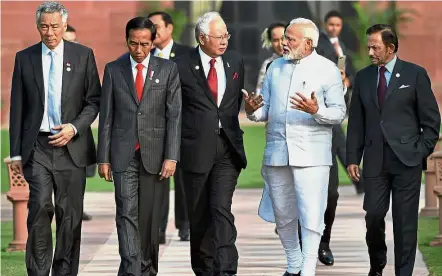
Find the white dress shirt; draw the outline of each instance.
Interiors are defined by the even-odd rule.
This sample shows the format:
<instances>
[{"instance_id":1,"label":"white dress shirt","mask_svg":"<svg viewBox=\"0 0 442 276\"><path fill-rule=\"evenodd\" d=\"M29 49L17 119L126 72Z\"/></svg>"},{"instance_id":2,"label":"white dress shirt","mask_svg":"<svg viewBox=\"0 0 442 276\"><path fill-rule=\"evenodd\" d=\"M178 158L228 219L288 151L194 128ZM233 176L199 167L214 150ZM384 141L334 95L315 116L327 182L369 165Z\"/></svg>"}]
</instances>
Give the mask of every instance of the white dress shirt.
<instances>
[{"instance_id":1,"label":"white dress shirt","mask_svg":"<svg viewBox=\"0 0 442 276\"><path fill-rule=\"evenodd\" d=\"M157 47L155 48L154 55L158 57L160 53L162 54L161 58L167 59L169 60L174 41L172 40L161 50Z\"/></svg>"},{"instance_id":2,"label":"white dress shirt","mask_svg":"<svg viewBox=\"0 0 442 276\"><path fill-rule=\"evenodd\" d=\"M144 82L144 84L146 79L148 67L150 59L150 54L140 63L144 65L142 72ZM137 73L138 71L136 67L138 63L133 59L131 55L129 55L131 64L132 71L133 75L134 83L135 84Z\"/></svg>"},{"instance_id":3,"label":"white dress shirt","mask_svg":"<svg viewBox=\"0 0 442 276\"><path fill-rule=\"evenodd\" d=\"M217 74L218 90L217 102L217 106L219 107L222 101L223 97L225 93L226 85L226 77L223 62L221 57L220 56L214 59L216 60L216 61L214 66L216 70ZM199 53L200 55L203 68L206 77L207 79L209 71L210 69L210 62L212 58L205 53L199 47ZM219 122L219 126L221 129L221 122Z\"/></svg>"}]
</instances>

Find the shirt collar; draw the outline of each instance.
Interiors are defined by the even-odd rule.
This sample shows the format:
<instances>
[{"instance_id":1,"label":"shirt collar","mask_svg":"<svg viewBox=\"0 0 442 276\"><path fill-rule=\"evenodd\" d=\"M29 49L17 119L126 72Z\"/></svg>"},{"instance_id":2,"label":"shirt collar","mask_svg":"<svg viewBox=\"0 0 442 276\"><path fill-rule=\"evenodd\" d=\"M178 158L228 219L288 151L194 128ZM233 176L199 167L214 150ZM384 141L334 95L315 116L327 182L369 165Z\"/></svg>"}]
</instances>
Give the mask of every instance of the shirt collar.
<instances>
[{"instance_id":1,"label":"shirt collar","mask_svg":"<svg viewBox=\"0 0 442 276\"><path fill-rule=\"evenodd\" d=\"M201 58L202 64L209 64L211 59L213 58L209 56L203 51L202 51L201 47L197 47L199 48L199 53ZM216 63L220 63L221 62L221 58L220 56L216 58L215 57Z\"/></svg>"},{"instance_id":2,"label":"shirt collar","mask_svg":"<svg viewBox=\"0 0 442 276\"><path fill-rule=\"evenodd\" d=\"M317 56L316 50L313 50L311 54L299 60L299 64L303 64L307 63L311 60L314 59L315 56Z\"/></svg>"},{"instance_id":3,"label":"shirt collar","mask_svg":"<svg viewBox=\"0 0 442 276\"><path fill-rule=\"evenodd\" d=\"M149 63L151 54L150 56L150 53L141 63L141 65L142 63L147 70ZM134 60L130 54L129 54L131 65L132 68L136 68L136 67L138 63Z\"/></svg>"},{"instance_id":4,"label":"shirt collar","mask_svg":"<svg viewBox=\"0 0 442 276\"><path fill-rule=\"evenodd\" d=\"M397 60L397 55L395 55L394 58L385 65L386 68L389 73L392 73L395 66L395 64ZM380 67L378 65L378 71Z\"/></svg>"},{"instance_id":5,"label":"shirt collar","mask_svg":"<svg viewBox=\"0 0 442 276\"><path fill-rule=\"evenodd\" d=\"M161 50L160 50L157 46L155 50L155 55L158 55L160 52L165 54L170 55L173 45L174 42L172 38L169 43Z\"/></svg>"},{"instance_id":6,"label":"shirt collar","mask_svg":"<svg viewBox=\"0 0 442 276\"><path fill-rule=\"evenodd\" d=\"M336 42L339 42L339 38L337 37L329 37L330 42L333 44Z\"/></svg>"},{"instance_id":7,"label":"shirt collar","mask_svg":"<svg viewBox=\"0 0 442 276\"><path fill-rule=\"evenodd\" d=\"M64 41L63 38L53 51L57 54L57 55L62 56L64 52ZM51 49L49 49L42 41L42 55L44 56L49 54L50 51L51 53Z\"/></svg>"}]
</instances>

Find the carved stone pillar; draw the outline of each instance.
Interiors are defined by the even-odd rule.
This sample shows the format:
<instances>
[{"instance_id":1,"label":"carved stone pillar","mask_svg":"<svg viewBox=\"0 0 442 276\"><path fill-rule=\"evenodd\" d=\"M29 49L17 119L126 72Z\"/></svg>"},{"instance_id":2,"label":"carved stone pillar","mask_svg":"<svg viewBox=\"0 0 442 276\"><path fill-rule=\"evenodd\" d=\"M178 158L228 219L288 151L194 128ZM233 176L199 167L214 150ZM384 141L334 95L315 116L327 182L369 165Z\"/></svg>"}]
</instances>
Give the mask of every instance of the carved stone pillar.
<instances>
[{"instance_id":1,"label":"carved stone pillar","mask_svg":"<svg viewBox=\"0 0 442 276\"><path fill-rule=\"evenodd\" d=\"M27 229L27 225L26 223L28 212L27 204L29 199L29 188L28 184L24 178L22 174L17 174L11 170L10 163L11 163L9 158L5 158L4 161L8 169L9 181L10 185L10 189L7 193L7 199L12 202L13 206L13 239L6 250L7 252L18 251L25 251L28 234Z\"/></svg>"}]
</instances>

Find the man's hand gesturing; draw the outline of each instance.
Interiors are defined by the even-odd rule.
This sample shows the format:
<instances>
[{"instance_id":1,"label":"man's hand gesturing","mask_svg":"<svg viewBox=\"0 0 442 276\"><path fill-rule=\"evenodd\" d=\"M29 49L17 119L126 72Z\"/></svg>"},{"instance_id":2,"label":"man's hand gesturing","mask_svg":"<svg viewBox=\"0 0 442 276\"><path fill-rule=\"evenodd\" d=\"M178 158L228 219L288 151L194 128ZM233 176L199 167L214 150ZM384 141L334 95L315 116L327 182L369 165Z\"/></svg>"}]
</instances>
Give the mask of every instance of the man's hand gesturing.
<instances>
[{"instance_id":1,"label":"man's hand gesturing","mask_svg":"<svg viewBox=\"0 0 442 276\"><path fill-rule=\"evenodd\" d=\"M262 95L255 95L255 93L253 91L250 95L245 89L240 90L243 92L244 96L245 106L245 110L247 114L253 114L256 110L260 108L264 105Z\"/></svg>"}]
</instances>

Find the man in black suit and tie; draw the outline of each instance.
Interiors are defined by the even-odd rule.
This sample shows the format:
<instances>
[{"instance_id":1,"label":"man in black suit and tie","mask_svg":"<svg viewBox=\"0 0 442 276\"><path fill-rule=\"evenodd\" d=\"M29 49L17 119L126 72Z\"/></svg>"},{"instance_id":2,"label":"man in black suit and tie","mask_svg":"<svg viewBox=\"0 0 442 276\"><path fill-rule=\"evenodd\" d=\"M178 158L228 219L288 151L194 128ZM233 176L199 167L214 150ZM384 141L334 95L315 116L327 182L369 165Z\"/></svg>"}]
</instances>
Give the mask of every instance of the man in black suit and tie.
<instances>
[{"instance_id":1,"label":"man in black suit and tie","mask_svg":"<svg viewBox=\"0 0 442 276\"><path fill-rule=\"evenodd\" d=\"M152 276L158 274L158 259L159 243L158 239L162 186L167 184L167 179L173 175L179 157L181 126L181 92L177 66L173 62L150 55L156 30L152 22L147 17L135 17L126 24L126 41L129 52L114 61L107 64L104 73L99 124L99 140L98 149L99 175L109 181L115 181L115 197L117 209L116 220L121 260L118 275L135 275Z\"/></svg>"},{"instance_id":2,"label":"man in black suit and tie","mask_svg":"<svg viewBox=\"0 0 442 276\"><path fill-rule=\"evenodd\" d=\"M230 35L221 16L215 12L209 12L202 15L197 21L195 29L195 37L199 46L187 54L180 57L176 60L179 70L183 97L181 157L181 168L186 191L187 207L189 212L190 226L191 260L194 273L199 276L214 275L236 275L238 263L238 254L235 244L237 233L231 208L233 195L241 169L246 168L246 160L243 143L243 132L240 128L238 117L243 97L241 90L244 86L244 66L242 58L234 52L226 52Z\"/></svg>"},{"instance_id":3,"label":"man in black suit and tie","mask_svg":"<svg viewBox=\"0 0 442 276\"><path fill-rule=\"evenodd\" d=\"M179 44L173 41L172 35L174 27L173 25L173 21L170 15L161 11L148 14L148 17L154 24L157 30L156 37L154 41L155 48L150 51L152 55L167 59L173 61L179 56L189 52L191 48L187 46ZM175 225L179 232L178 234L181 241L189 241L190 239L189 225L186 205L184 187L181 173L178 162L174 177L175 191ZM160 235L159 238L160 244L166 244L166 232L168 220L169 208L170 180L166 185L163 185L161 209Z\"/></svg>"},{"instance_id":4,"label":"man in black suit and tie","mask_svg":"<svg viewBox=\"0 0 442 276\"><path fill-rule=\"evenodd\" d=\"M338 193L339 180L337 156L345 168L347 166L346 159L346 141L345 134L341 125L334 125L332 135L332 154L333 164L330 169L328 192L327 207L324 216L325 227L318 252L318 258L320 262L326 265L334 265L334 257L330 248L331 230L335 219L336 209L338 204L339 192ZM337 64L339 57L346 55L346 49L343 43L339 38L343 24L343 20L341 14L337 11L332 10L325 15L324 22L324 26L325 32L320 33L317 50L318 54L323 56ZM349 90L353 83L355 72L354 68L347 54L344 78L344 84ZM364 190L363 185L363 180L353 183L358 194L362 194ZM346 93L345 96L347 102L350 93Z\"/></svg>"},{"instance_id":5,"label":"man in black suit and tie","mask_svg":"<svg viewBox=\"0 0 442 276\"><path fill-rule=\"evenodd\" d=\"M350 108L347 141L348 174L355 182L360 179L359 165L363 156L365 187L364 206L367 232L366 237L371 267L369 276L381 275L387 261L387 248L385 242L385 216L390 206L390 194L392 194L392 207L395 260L395 275L412 276L413 272L417 243L418 210L422 170L426 170L426 159L432 153L438 139L441 120L437 103L431 88L431 83L425 69L415 64L401 60L396 55L398 48L398 39L395 31L391 25L378 24L371 27L365 32L368 37L368 51L372 64L357 73Z\"/></svg>"},{"instance_id":6,"label":"man in black suit and tie","mask_svg":"<svg viewBox=\"0 0 442 276\"><path fill-rule=\"evenodd\" d=\"M64 6L56 2L46 2L37 8L36 17L38 30L41 37L41 42L17 53L12 81L10 113L10 153L12 162L11 167L16 173L23 173L30 189L28 206L29 210L27 222L28 238L26 249L26 266L28 275L48 275L52 266L52 275L77 275L79 263L83 202L86 179L85 167L96 162L95 146L90 126L95 119L99 111L100 84L93 51L85 46L62 40L67 24L68 13ZM56 219L56 247L53 253L51 224L54 214ZM52 201L53 190L55 195L55 208Z\"/></svg>"}]
</instances>

